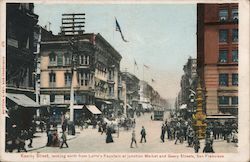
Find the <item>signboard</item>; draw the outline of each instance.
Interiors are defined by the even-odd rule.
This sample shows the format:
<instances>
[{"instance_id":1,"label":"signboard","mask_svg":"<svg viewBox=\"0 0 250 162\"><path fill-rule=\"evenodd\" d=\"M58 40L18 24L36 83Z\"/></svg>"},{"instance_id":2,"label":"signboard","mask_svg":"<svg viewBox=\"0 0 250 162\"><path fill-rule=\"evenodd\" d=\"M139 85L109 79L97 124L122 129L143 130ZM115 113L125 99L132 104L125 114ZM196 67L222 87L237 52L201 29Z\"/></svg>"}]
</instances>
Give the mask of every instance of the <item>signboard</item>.
<instances>
[{"instance_id":1,"label":"signboard","mask_svg":"<svg viewBox=\"0 0 250 162\"><path fill-rule=\"evenodd\" d=\"M40 95L40 105L50 105L50 95Z\"/></svg>"},{"instance_id":2,"label":"signboard","mask_svg":"<svg viewBox=\"0 0 250 162\"><path fill-rule=\"evenodd\" d=\"M64 104L64 95L55 95L55 103L58 104Z\"/></svg>"}]
</instances>

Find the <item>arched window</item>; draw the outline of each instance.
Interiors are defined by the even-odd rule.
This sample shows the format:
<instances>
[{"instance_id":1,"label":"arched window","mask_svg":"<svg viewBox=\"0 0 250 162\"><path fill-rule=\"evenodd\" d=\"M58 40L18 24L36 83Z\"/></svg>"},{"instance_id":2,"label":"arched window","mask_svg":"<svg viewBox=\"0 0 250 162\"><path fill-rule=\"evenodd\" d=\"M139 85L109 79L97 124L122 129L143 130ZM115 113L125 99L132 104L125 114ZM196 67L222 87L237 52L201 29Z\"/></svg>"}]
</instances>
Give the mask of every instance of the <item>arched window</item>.
<instances>
[{"instance_id":1,"label":"arched window","mask_svg":"<svg viewBox=\"0 0 250 162\"><path fill-rule=\"evenodd\" d=\"M51 66L55 66L56 64L56 54L53 52L52 51L49 55L49 59L50 63Z\"/></svg>"}]
</instances>

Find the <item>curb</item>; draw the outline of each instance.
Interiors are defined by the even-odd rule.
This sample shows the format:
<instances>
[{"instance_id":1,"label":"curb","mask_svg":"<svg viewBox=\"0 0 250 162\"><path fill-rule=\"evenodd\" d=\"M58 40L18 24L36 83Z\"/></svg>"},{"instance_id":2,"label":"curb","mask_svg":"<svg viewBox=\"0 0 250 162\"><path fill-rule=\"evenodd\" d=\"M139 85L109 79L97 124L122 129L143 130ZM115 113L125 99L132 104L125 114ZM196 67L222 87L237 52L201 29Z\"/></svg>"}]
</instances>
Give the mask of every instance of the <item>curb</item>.
<instances>
[{"instance_id":1,"label":"curb","mask_svg":"<svg viewBox=\"0 0 250 162\"><path fill-rule=\"evenodd\" d=\"M45 146L35 147L37 148L28 149L27 152L38 150L43 148L47 147L46 144ZM67 141L73 140L74 139L78 137L80 135L77 135L73 136L67 139Z\"/></svg>"}]
</instances>

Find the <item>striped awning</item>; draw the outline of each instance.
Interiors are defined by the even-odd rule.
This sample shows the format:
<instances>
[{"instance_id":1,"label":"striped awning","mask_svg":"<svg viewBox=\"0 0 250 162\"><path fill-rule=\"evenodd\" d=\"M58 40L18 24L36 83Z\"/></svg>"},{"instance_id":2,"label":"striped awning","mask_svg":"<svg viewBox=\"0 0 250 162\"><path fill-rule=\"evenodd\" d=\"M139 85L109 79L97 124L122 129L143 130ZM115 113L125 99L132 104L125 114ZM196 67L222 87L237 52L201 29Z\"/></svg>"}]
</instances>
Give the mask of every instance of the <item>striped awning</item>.
<instances>
[{"instance_id":1,"label":"striped awning","mask_svg":"<svg viewBox=\"0 0 250 162\"><path fill-rule=\"evenodd\" d=\"M40 106L40 105L30 98L23 94L7 93L6 96L8 98L14 102L18 105L23 107L32 108L39 108Z\"/></svg>"},{"instance_id":2,"label":"striped awning","mask_svg":"<svg viewBox=\"0 0 250 162\"><path fill-rule=\"evenodd\" d=\"M102 112L94 105L86 105L86 108L93 114L102 114Z\"/></svg>"}]
</instances>

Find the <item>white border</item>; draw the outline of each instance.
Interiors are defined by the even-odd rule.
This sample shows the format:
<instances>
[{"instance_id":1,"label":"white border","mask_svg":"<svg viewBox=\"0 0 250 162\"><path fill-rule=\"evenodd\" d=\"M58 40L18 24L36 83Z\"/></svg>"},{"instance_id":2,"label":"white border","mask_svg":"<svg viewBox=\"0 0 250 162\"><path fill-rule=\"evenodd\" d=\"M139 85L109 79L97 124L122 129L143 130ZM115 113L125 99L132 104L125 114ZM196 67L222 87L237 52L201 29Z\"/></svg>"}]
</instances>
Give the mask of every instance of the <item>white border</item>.
<instances>
[{"instance_id":1,"label":"white border","mask_svg":"<svg viewBox=\"0 0 250 162\"><path fill-rule=\"evenodd\" d=\"M1 10L0 19L0 76L5 78L5 73L3 73L3 67L2 69L3 60L6 54L5 52L6 44L5 40L6 36L5 21L5 3L15 2L19 2L46 3L52 4L53 3L72 3L99 4L152 4L150 3L159 4L168 4L172 3L176 4L205 3L239 3L239 70L239 110L239 147L238 149L239 153L229 154L215 154L218 155L222 155L225 157L222 159L211 158L193 159L194 160L184 158L178 159L156 159L132 158L112 159L103 158L101 159L93 158L79 159L81 158L67 159L40 159L24 159L20 158L20 154L10 153L4 153L4 142L5 122L3 114L1 112L1 122L0 126L1 130L0 138L1 142L0 149L0 161L157 161L223 161L236 161L238 162L243 161L245 162L250 161L249 154L250 133L249 126L249 86L249 57L250 53L249 46L249 40L250 36L249 27L249 12L250 4L249 0L209 0L209 2L206 0L176 0L169 1L171 0L125 0L73 0L69 1L65 0L33 0L29 1L23 0L24 1L10 0L2 0L0 3L0 12ZM0 83L0 95L5 92L5 86L1 78ZM124 156L131 154L118 153L114 154ZM0 106L2 106L2 99L0 96ZM30 154L36 155L36 153L27 153ZM135 153L139 155L143 153Z\"/></svg>"}]
</instances>

